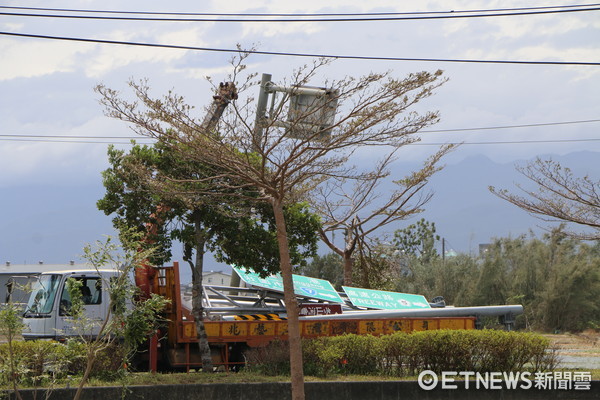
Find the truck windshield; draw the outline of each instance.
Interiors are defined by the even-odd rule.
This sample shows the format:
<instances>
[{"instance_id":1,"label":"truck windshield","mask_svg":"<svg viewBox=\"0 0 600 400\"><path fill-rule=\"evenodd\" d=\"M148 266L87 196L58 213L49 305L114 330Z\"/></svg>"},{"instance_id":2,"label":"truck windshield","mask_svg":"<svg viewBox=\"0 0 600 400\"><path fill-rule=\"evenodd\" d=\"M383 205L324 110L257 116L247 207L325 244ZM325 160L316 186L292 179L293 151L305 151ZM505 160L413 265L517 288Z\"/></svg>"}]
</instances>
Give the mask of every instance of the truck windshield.
<instances>
[{"instance_id":1,"label":"truck windshield","mask_svg":"<svg viewBox=\"0 0 600 400\"><path fill-rule=\"evenodd\" d=\"M46 314L51 312L59 285L61 276L54 274L49 275L40 275L38 281L33 285L33 289L29 298L26 310L26 314Z\"/></svg>"}]
</instances>

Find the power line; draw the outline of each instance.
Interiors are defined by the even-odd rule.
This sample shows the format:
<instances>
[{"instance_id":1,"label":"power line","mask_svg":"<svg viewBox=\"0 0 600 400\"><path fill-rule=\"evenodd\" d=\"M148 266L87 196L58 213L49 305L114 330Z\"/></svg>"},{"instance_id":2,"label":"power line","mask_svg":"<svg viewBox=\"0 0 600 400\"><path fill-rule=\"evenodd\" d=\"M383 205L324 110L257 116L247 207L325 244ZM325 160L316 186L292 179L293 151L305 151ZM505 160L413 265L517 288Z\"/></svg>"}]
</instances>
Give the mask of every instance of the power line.
<instances>
[{"instance_id":1,"label":"power line","mask_svg":"<svg viewBox=\"0 0 600 400\"><path fill-rule=\"evenodd\" d=\"M144 136L127 137L121 136L89 136L49 135L28 135L6 134L0 134L0 140L7 141L58 142L81 143L130 144L132 142L114 142L106 141L98 142L88 141L85 139L95 140L102 139L106 140L110 139L135 140L154 140ZM530 124L467 128L461 128L438 130L426 130L420 131L417 133L441 133L482 130L509 129L531 127L567 125L586 123L600 122L600 119L589 120L569 121ZM516 144L539 143L589 142L600 141L600 138L588 138L584 139L563 139L541 140L498 141L472 142L453 142L452 144ZM414 145L441 145L446 143L417 143ZM139 143L143 145L149 143Z\"/></svg>"},{"instance_id":2,"label":"power line","mask_svg":"<svg viewBox=\"0 0 600 400\"><path fill-rule=\"evenodd\" d=\"M119 136L87 136L73 135L75 136L67 135L28 135L6 134L0 134L0 138L37 138L60 139L64 138L75 139L118 139L129 140L148 139L148 137L142 136L129 137Z\"/></svg>"},{"instance_id":3,"label":"power line","mask_svg":"<svg viewBox=\"0 0 600 400\"><path fill-rule=\"evenodd\" d=\"M483 127L457 128L437 130L422 130L418 133L431 133L454 132L485 130L510 129L518 128L546 126L569 125L588 123L600 122L600 119L593 119L589 120L584 120L566 121L554 122L538 123L515 125L507 125ZM133 136L129 137L121 136L85 136L81 135L77 136L68 135L29 135L7 134L0 134L0 138L60 138L83 139L125 139L134 140L148 138L144 136Z\"/></svg>"},{"instance_id":4,"label":"power line","mask_svg":"<svg viewBox=\"0 0 600 400\"><path fill-rule=\"evenodd\" d=\"M349 13L200 13L178 12L165 12L131 11L101 10L52 8L0 6L0 9L9 9L35 11L64 12L86 13L115 14L128 15L132 14L143 15L164 15L187 16L240 17L308 17L331 16L377 16L410 15L447 14L452 13L456 14L469 13L501 12L514 11L542 10L575 8L600 6L600 2L590 4L569 5L549 6L509 8L462 10L432 11L394 12Z\"/></svg>"},{"instance_id":5,"label":"power line","mask_svg":"<svg viewBox=\"0 0 600 400\"><path fill-rule=\"evenodd\" d=\"M546 126L570 125L600 122L600 119L593 119L589 120L580 120L570 121L550 122L515 125L509 125L480 127L458 128L435 130L422 130L417 133L439 133L456 132L471 131L488 130L509 129ZM36 138L59 139L65 138L72 139L119 139L128 140L149 139L148 137L142 136L131 136L127 137L123 136L95 136L73 135L30 135L8 134L0 134L0 138Z\"/></svg>"},{"instance_id":6,"label":"power line","mask_svg":"<svg viewBox=\"0 0 600 400\"><path fill-rule=\"evenodd\" d=\"M582 66L599 66L600 62L553 61L534 61L502 60L458 59L420 58L369 56L335 55L327 54L281 52L216 48L162 44L95 39L42 35L8 32L0 32L0 35L41 39L84 42L88 43L122 45L185 50L250 54L276 56L284 56L314 58L345 59L360 60L383 61L409 61L432 62L463 63L498 64L541 65L559 65Z\"/></svg>"},{"instance_id":7,"label":"power line","mask_svg":"<svg viewBox=\"0 0 600 400\"><path fill-rule=\"evenodd\" d=\"M87 144L115 144L132 145L131 141L125 142L103 141L81 140L75 140L65 139L63 140L55 138L43 139L31 139L23 138L25 139L12 138L8 138L0 137L0 141L19 142L24 142L47 143L64 143ZM150 143L139 143L142 144L152 144Z\"/></svg>"},{"instance_id":8,"label":"power line","mask_svg":"<svg viewBox=\"0 0 600 400\"><path fill-rule=\"evenodd\" d=\"M63 19L106 20L168 22L213 22L258 23L323 22L362 22L385 21L429 20L467 18L480 18L536 15L579 12L598 11L600 7L579 8L544 10L514 11L508 12L498 12L474 14L460 14L452 12L444 15L435 15L403 16L398 15L390 16L339 17L323 17L315 18L311 17L275 19L255 18L224 18L206 17L202 18L194 17L177 18L159 17L145 17L81 15L49 14L24 13L6 12L0 12L0 15L18 17L58 18Z\"/></svg>"},{"instance_id":9,"label":"power line","mask_svg":"<svg viewBox=\"0 0 600 400\"><path fill-rule=\"evenodd\" d=\"M594 119L592 120L569 121L563 122L537 123L533 124L510 125L502 126L481 127L471 128L456 128L452 129L432 130L425 130L419 132L421 133L432 133L455 132L474 131L487 130L506 129L519 128L532 127L547 126L566 125L597 122L600 122L600 119Z\"/></svg>"},{"instance_id":10,"label":"power line","mask_svg":"<svg viewBox=\"0 0 600 400\"><path fill-rule=\"evenodd\" d=\"M504 141L493 141L471 142L449 142L441 143L443 142L431 143L424 143L416 142L408 145L434 146L439 146L451 144L458 145L492 145L515 144L529 144L552 143L565 143L588 142L596 142L600 141L600 138L587 138L583 139L567 139L545 140L526 140Z\"/></svg>"},{"instance_id":11,"label":"power line","mask_svg":"<svg viewBox=\"0 0 600 400\"><path fill-rule=\"evenodd\" d=\"M585 138L583 139L563 139L541 140L526 140L504 141L490 141L468 142L435 142L427 143L415 142L406 145L409 146L440 146L452 144L457 145L495 145L518 144L539 144L544 143L548 144L555 143L568 143L591 142L599 142L600 138ZM0 137L0 141L19 142L52 143L64 143L87 144L113 144L132 145L131 141L125 142L103 141L59 139L57 138L41 139L32 138L30 139L24 138L24 139ZM151 144L154 142L148 142L146 143L135 143L138 144ZM137 139L146 139L150 140L152 139L141 137Z\"/></svg>"}]
</instances>

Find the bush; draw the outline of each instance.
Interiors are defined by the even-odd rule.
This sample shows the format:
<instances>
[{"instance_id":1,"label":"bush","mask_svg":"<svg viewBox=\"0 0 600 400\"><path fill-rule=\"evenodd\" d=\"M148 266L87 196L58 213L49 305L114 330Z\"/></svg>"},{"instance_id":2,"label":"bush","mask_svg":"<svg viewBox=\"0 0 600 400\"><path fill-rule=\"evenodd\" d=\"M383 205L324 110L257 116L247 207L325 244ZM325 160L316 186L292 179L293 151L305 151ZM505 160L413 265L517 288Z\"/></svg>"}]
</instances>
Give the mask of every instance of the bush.
<instances>
[{"instance_id":1,"label":"bush","mask_svg":"<svg viewBox=\"0 0 600 400\"><path fill-rule=\"evenodd\" d=\"M330 338L324 337L314 339L304 339L302 343L304 367L304 374L316 376L325 377L339 370L341 361L345 357L342 349L338 347L330 345Z\"/></svg>"},{"instance_id":2,"label":"bush","mask_svg":"<svg viewBox=\"0 0 600 400\"><path fill-rule=\"evenodd\" d=\"M245 353L247 363L247 367L249 370L258 372L269 376L286 375L290 375L289 350L289 343L286 341L273 341L268 346L252 348Z\"/></svg>"},{"instance_id":3,"label":"bush","mask_svg":"<svg viewBox=\"0 0 600 400\"><path fill-rule=\"evenodd\" d=\"M303 340L304 369L307 375L326 376L332 373L375 375L385 375L399 377L416 375L420 371L429 369L437 372L446 371L472 371L476 372L545 371L553 370L556 366L556 357L548 339L540 335L531 333L511 332L491 330L434 330L417 332L409 334L401 332L378 337L367 335L346 335ZM256 371L271 375L289 374L289 353L286 342L276 342L268 346L250 351L247 355L248 365Z\"/></svg>"},{"instance_id":4,"label":"bush","mask_svg":"<svg viewBox=\"0 0 600 400\"><path fill-rule=\"evenodd\" d=\"M84 371L87 360L85 344L79 341L71 340L65 344L54 341L35 340L37 341L12 341L14 358L17 366L17 377L20 384L37 386L55 380L65 378L69 375L81 375ZM122 374L122 350L120 346L116 345L99 352L91 376L107 379L114 379ZM0 385L5 385L9 383L9 371L8 344L4 343L0 345Z\"/></svg>"},{"instance_id":5,"label":"bush","mask_svg":"<svg viewBox=\"0 0 600 400\"><path fill-rule=\"evenodd\" d=\"M113 343L100 351L96 356L90 375L91 378L99 378L105 380L114 380L122 376L124 369L124 347L118 343ZM68 341L65 346L65 350L68 356L69 363L66 367L70 375L82 375L85 370L88 360L86 352L88 345L79 340L72 339Z\"/></svg>"},{"instance_id":6,"label":"bush","mask_svg":"<svg viewBox=\"0 0 600 400\"><path fill-rule=\"evenodd\" d=\"M65 377L68 373L68 366L73 355L69 353L65 346L57 342L51 341L12 341L13 354L17 367L17 377L19 381L25 384L31 384L36 385L52 379ZM9 372L8 345L3 343L0 347L0 383L4 385L9 382Z\"/></svg>"},{"instance_id":7,"label":"bush","mask_svg":"<svg viewBox=\"0 0 600 400\"><path fill-rule=\"evenodd\" d=\"M369 335L362 335L348 334L340 336L329 337L329 345L341 352L342 356L340 363L341 370L348 374L367 374L377 369L378 362L381 352L379 349L379 338Z\"/></svg>"}]
</instances>

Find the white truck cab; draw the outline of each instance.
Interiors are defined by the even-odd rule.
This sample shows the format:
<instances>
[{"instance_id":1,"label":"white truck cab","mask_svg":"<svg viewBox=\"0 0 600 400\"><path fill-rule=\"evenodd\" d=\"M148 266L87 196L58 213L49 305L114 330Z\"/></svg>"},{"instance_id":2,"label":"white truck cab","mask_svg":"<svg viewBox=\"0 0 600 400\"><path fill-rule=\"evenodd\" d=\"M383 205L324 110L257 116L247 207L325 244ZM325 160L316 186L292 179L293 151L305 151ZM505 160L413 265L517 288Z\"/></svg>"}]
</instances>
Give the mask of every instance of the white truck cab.
<instances>
[{"instance_id":1,"label":"white truck cab","mask_svg":"<svg viewBox=\"0 0 600 400\"><path fill-rule=\"evenodd\" d=\"M91 270L82 270L47 272L39 275L39 279L35 282L23 315L23 321L25 328L22 335L25 340L42 339L51 339L60 340L68 337L79 336L96 336L107 314L110 301L108 287L112 279L118 277L120 273L117 269L96 269ZM72 319L69 314L71 303L66 283L69 278L79 280L82 284L81 288L84 305L84 313L89 324L85 325L85 332L81 332L82 326L74 326Z\"/></svg>"}]
</instances>

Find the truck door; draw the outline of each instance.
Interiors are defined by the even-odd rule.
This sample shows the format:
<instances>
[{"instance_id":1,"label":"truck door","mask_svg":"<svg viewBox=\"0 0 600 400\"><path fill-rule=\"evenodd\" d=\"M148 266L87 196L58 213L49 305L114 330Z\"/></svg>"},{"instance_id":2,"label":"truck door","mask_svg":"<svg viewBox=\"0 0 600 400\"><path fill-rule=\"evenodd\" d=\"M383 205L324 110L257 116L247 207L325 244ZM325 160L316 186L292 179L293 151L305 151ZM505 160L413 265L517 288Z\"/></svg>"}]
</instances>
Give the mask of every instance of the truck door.
<instances>
[{"instance_id":1,"label":"truck door","mask_svg":"<svg viewBox=\"0 0 600 400\"><path fill-rule=\"evenodd\" d=\"M80 321L75 321L71 316L71 297L67 288L67 279L64 280L59 305L59 314L56 325L57 335L66 337L77 336L93 337L97 336L107 313L107 300L103 294L103 283L101 277L97 275L87 275L83 276L70 276L71 279L75 279L81 283L80 287L83 303L83 312L84 318Z\"/></svg>"}]
</instances>

